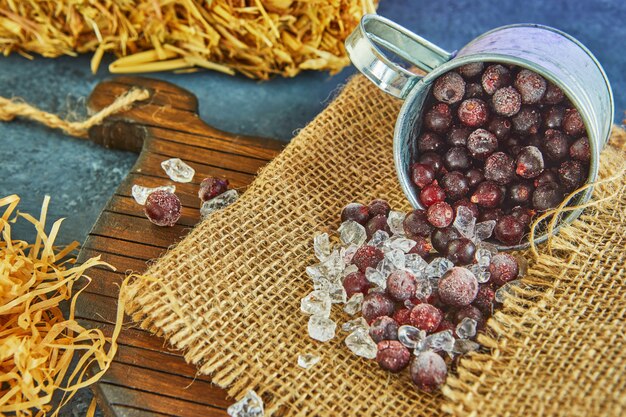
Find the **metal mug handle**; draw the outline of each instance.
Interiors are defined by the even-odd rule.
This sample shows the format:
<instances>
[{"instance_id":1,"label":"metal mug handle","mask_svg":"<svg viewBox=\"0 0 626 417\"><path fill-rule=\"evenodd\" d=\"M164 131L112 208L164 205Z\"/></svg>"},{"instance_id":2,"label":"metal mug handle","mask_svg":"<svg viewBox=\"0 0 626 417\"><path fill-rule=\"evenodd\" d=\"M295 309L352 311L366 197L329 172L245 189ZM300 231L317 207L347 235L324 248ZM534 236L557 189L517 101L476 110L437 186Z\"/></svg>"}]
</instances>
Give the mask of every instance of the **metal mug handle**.
<instances>
[{"instance_id":1,"label":"metal mug handle","mask_svg":"<svg viewBox=\"0 0 626 417\"><path fill-rule=\"evenodd\" d=\"M390 59L384 52L390 52L400 57L408 63L428 72L451 59L453 55L394 22L375 14L367 14L362 17L360 23L348 37L345 42L346 50L348 55L355 67L383 91L397 98L404 99L415 83L423 77L404 68ZM380 50L382 46L386 51Z\"/></svg>"}]
</instances>

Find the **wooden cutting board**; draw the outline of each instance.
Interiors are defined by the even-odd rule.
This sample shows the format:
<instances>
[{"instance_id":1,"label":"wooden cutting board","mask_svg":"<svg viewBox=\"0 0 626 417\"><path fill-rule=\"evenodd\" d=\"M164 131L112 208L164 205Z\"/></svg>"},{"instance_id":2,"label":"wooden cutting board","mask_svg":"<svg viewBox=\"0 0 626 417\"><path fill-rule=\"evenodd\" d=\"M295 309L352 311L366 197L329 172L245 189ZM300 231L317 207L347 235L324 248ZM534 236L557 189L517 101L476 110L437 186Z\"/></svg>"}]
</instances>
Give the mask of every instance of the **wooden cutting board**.
<instances>
[{"instance_id":1,"label":"wooden cutting board","mask_svg":"<svg viewBox=\"0 0 626 417\"><path fill-rule=\"evenodd\" d=\"M232 135L207 126L197 115L198 101L192 93L166 82L136 77L119 77L99 84L89 98L88 107L96 111L106 106L132 87L144 87L151 92L150 98L127 111L111 117L103 124L90 130L90 139L106 147L133 151L139 154L137 161L105 207L85 242L79 255L79 262L98 255L117 269L95 268L87 272L93 280L79 298L76 315L85 326L100 328L110 336L116 311L119 285L129 271L144 272L149 261L158 258L172 245L180 241L199 220L200 201L197 194L200 181L207 176L227 177L231 187L243 192L261 168L280 152L285 144L274 140ZM195 367L186 364L180 352L169 347L164 340L133 326L129 319L125 317L125 325L118 341L118 352L109 370L93 388L98 403L107 417L120 416L134 417L157 416L195 417L202 416L226 416L226 409L233 401L224 391L211 383L208 377L197 374ZM143 214L143 208L134 201L131 190L133 183L150 187L173 184L182 204L182 216L175 227L158 227L149 222ZM171 182L159 164L172 157L180 158L197 170L193 182L184 184Z\"/></svg>"}]
</instances>

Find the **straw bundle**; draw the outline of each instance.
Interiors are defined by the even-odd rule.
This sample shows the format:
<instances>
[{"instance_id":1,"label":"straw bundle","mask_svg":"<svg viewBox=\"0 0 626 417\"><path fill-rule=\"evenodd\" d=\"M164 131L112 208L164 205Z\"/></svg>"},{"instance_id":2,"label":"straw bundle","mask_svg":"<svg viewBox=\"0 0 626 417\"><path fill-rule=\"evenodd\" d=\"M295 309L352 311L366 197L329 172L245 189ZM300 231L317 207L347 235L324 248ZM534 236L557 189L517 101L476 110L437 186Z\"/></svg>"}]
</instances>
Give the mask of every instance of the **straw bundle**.
<instances>
[{"instance_id":1,"label":"straw bundle","mask_svg":"<svg viewBox=\"0 0 626 417\"><path fill-rule=\"evenodd\" d=\"M173 70L191 71L199 67L231 74L236 71L252 78L266 79L273 75L294 76L303 70L327 70L336 73L349 63L342 43L364 13L374 12L378 0L178 0L61 0L0 0L0 49L5 55L16 52L28 57L35 53L48 57L94 52L91 64L92 71L96 72L105 52L112 52L121 58L111 64L109 71L116 73L128 73Z\"/></svg>"}]
</instances>

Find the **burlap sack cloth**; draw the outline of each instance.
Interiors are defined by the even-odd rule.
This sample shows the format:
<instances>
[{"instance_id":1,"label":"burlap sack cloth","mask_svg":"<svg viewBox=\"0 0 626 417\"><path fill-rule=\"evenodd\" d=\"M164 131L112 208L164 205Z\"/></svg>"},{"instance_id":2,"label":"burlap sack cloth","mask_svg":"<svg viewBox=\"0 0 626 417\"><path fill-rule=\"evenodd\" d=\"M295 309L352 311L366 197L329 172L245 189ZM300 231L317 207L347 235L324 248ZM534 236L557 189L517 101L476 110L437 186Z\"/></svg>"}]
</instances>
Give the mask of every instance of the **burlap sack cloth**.
<instances>
[{"instance_id":1,"label":"burlap sack cloth","mask_svg":"<svg viewBox=\"0 0 626 417\"><path fill-rule=\"evenodd\" d=\"M552 255L543 248L525 281L533 286L512 297L488 324L488 335L480 336L480 342L489 348L489 354L474 354L461 361L457 376L450 376L442 394L430 395L415 391L406 372L396 376L379 369L376 363L353 355L343 343L346 334L339 329L337 338L324 344L307 337L307 317L299 312L300 299L313 289L304 268L314 262L312 239L317 232L338 226L340 209L350 201L366 202L376 197L388 199L397 209L410 210L396 180L392 156L392 129L401 103L382 93L361 76L352 79L340 95L267 166L237 203L203 221L179 244L149 269L148 274L158 281L138 280L131 286L128 310L143 327L164 335L171 344L187 352L185 357L237 399L252 388L265 399L267 414L298 416L433 416L449 413L460 416L626 416L626 343L624 333L626 314L626 201L623 152L614 145L604 151L601 173L603 179L621 172L621 176L597 187L595 199L602 201L587 209L582 218L552 241ZM307 371L295 364L299 353L321 354L322 361ZM624 131L616 129L614 142L623 146ZM334 306L333 317L340 315Z\"/></svg>"}]
</instances>

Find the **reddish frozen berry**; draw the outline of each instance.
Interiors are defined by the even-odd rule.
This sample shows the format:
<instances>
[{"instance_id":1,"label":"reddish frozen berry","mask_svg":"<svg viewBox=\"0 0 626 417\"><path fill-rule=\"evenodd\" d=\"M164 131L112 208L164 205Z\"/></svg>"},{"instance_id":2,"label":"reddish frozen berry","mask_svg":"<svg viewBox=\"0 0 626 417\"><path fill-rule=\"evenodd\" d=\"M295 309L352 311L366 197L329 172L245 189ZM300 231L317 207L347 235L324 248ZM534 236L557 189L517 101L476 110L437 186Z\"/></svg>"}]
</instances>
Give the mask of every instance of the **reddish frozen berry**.
<instances>
[{"instance_id":1,"label":"reddish frozen berry","mask_svg":"<svg viewBox=\"0 0 626 417\"><path fill-rule=\"evenodd\" d=\"M548 129L545 133L543 149L547 158L552 161L562 161L568 156L569 150L569 141L566 135L560 131L552 129Z\"/></svg>"},{"instance_id":2,"label":"reddish frozen berry","mask_svg":"<svg viewBox=\"0 0 626 417\"><path fill-rule=\"evenodd\" d=\"M498 206L502 203L504 196L502 190L497 183L490 181L485 181L480 183L471 197L470 201L483 207L489 208L493 208Z\"/></svg>"},{"instance_id":3,"label":"reddish frozen berry","mask_svg":"<svg viewBox=\"0 0 626 417\"><path fill-rule=\"evenodd\" d=\"M477 221L482 222L489 221L493 220L497 222L499 220L504 216L504 212L499 208L489 208L485 209L481 209L480 214Z\"/></svg>"},{"instance_id":4,"label":"reddish frozen berry","mask_svg":"<svg viewBox=\"0 0 626 417\"><path fill-rule=\"evenodd\" d=\"M181 204L179 198L172 192L165 190L158 190L149 194L144 205L144 213L151 222L159 226L174 226L181 216Z\"/></svg>"},{"instance_id":5,"label":"reddish frozen berry","mask_svg":"<svg viewBox=\"0 0 626 417\"><path fill-rule=\"evenodd\" d=\"M369 333L372 339L377 343L378 343L384 340L397 340L398 336L398 324L391 317L387 316L380 316L373 320L371 324L369 329Z\"/></svg>"},{"instance_id":6,"label":"reddish frozen berry","mask_svg":"<svg viewBox=\"0 0 626 417\"><path fill-rule=\"evenodd\" d=\"M436 175L440 171L443 166L443 158L439 155L433 152L429 152L419 156L419 163L428 165L432 167Z\"/></svg>"},{"instance_id":7,"label":"reddish frozen berry","mask_svg":"<svg viewBox=\"0 0 626 417\"><path fill-rule=\"evenodd\" d=\"M420 189L433 182L435 178L435 172L431 166L426 164L422 164L416 163L411 166L411 177L414 184Z\"/></svg>"},{"instance_id":8,"label":"reddish frozen berry","mask_svg":"<svg viewBox=\"0 0 626 417\"><path fill-rule=\"evenodd\" d=\"M464 97L466 84L462 77L457 72L449 72L438 78L434 84L433 90L433 94L436 99L447 104L453 104L458 102Z\"/></svg>"},{"instance_id":9,"label":"reddish frozen berry","mask_svg":"<svg viewBox=\"0 0 626 417\"><path fill-rule=\"evenodd\" d=\"M585 163L590 161L591 153L589 141L587 137L581 137L573 143L570 147L569 152L570 156L574 159Z\"/></svg>"},{"instance_id":10,"label":"reddish frozen berry","mask_svg":"<svg viewBox=\"0 0 626 417\"><path fill-rule=\"evenodd\" d=\"M558 87L552 83L548 83L547 88L545 94L543 98L543 103L552 105L560 103L564 100L565 96L562 90Z\"/></svg>"},{"instance_id":11,"label":"reddish frozen berry","mask_svg":"<svg viewBox=\"0 0 626 417\"><path fill-rule=\"evenodd\" d=\"M484 68L484 62L475 62L467 64L461 66L457 69L460 74L467 79L470 79L476 77L481 74Z\"/></svg>"},{"instance_id":12,"label":"reddish frozen berry","mask_svg":"<svg viewBox=\"0 0 626 417\"><path fill-rule=\"evenodd\" d=\"M469 184L468 180L462 172L456 171L452 171L445 174L441 181L441 185L442 185L445 191L448 198L455 201L461 198L466 195L469 191Z\"/></svg>"},{"instance_id":13,"label":"reddish frozen berry","mask_svg":"<svg viewBox=\"0 0 626 417\"><path fill-rule=\"evenodd\" d=\"M380 199L374 199L369 203L368 208L369 214L371 217L381 215L387 216L391 209L389 204L387 201Z\"/></svg>"},{"instance_id":14,"label":"reddish frozen berry","mask_svg":"<svg viewBox=\"0 0 626 417\"><path fill-rule=\"evenodd\" d=\"M428 240L421 236L413 236L412 238L416 243L411 250L407 253L412 254L418 254L423 258L427 256L431 251L432 247Z\"/></svg>"},{"instance_id":15,"label":"reddish frozen berry","mask_svg":"<svg viewBox=\"0 0 626 417\"><path fill-rule=\"evenodd\" d=\"M532 201L534 208L540 211L548 210L558 206L563 201L563 192L559 184L552 182L548 182L540 185L534 190Z\"/></svg>"},{"instance_id":16,"label":"reddish frozen berry","mask_svg":"<svg viewBox=\"0 0 626 417\"><path fill-rule=\"evenodd\" d=\"M548 129L557 129L561 128L565 110L562 106L552 106L548 108L543 112L543 125Z\"/></svg>"},{"instance_id":17,"label":"reddish frozen berry","mask_svg":"<svg viewBox=\"0 0 626 417\"><path fill-rule=\"evenodd\" d=\"M392 373L398 373L408 366L411 358L411 353L401 342L385 340L378 343L377 350L376 360L381 368Z\"/></svg>"},{"instance_id":18,"label":"reddish frozen berry","mask_svg":"<svg viewBox=\"0 0 626 417\"><path fill-rule=\"evenodd\" d=\"M522 102L522 98L519 92L514 88L510 86L498 89L494 94L492 98L492 106L495 112L500 115L509 117L518 113L521 107Z\"/></svg>"},{"instance_id":19,"label":"reddish frozen berry","mask_svg":"<svg viewBox=\"0 0 626 417\"><path fill-rule=\"evenodd\" d=\"M509 202L515 205L528 205L531 201L534 188L531 183L525 182L517 182L510 185L508 192L508 198Z\"/></svg>"},{"instance_id":20,"label":"reddish frozen berry","mask_svg":"<svg viewBox=\"0 0 626 417\"><path fill-rule=\"evenodd\" d=\"M508 245L514 245L519 244L524 234L524 225L513 216L511 215L506 215L497 221L494 231L495 237L501 242Z\"/></svg>"},{"instance_id":21,"label":"reddish frozen berry","mask_svg":"<svg viewBox=\"0 0 626 417\"><path fill-rule=\"evenodd\" d=\"M524 104L535 104L540 102L546 92L547 84L545 79L538 74L532 71L523 68L517 75L514 85L520 94Z\"/></svg>"},{"instance_id":22,"label":"reddish frozen berry","mask_svg":"<svg viewBox=\"0 0 626 417\"><path fill-rule=\"evenodd\" d=\"M225 179L213 177L206 177L200 184L198 195L202 202L205 202L223 193L228 190L229 181Z\"/></svg>"},{"instance_id":23,"label":"reddish frozen berry","mask_svg":"<svg viewBox=\"0 0 626 417\"><path fill-rule=\"evenodd\" d=\"M393 318L399 326L405 325L409 325L410 323L410 317L411 309L407 308L401 308L394 313Z\"/></svg>"},{"instance_id":24,"label":"reddish frozen berry","mask_svg":"<svg viewBox=\"0 0 626 417\"><path fill-rule=\"evenodd\" d=\"M395 301L403 302L413 297L417 288L417 285L415 276L406 270L396 270L389 275L387 279L387 292Z\"/></svg>"},{"instance_id":25,"label":"reddish frozen berry","mask_svg":"<svg viewBox=\"0 0 626 417\"><path fill-rule=\"evenodd\" d=\"M495 117L488 123L487 130L491 132L499 139L504 139L509 136L511 131L512 127L511 121L507 118L499 117Z\"/></svg>"},{"instance_id":26,"label":"reddish frozen berry","mask_svg":"<svg viewBox=\"0 0 626 417\"><path fill-rule=\"evenodd\" d=\"M471 127L478 127L485 124L489 116L489 112L487 104L483 100L476 98L471 98L462 101L458 109L458 116L460 121L465 125Z\"/></svg>"},{"instance_id":27,"label":"reddish frozen berry","mask_svg":"<svg viewBox=\"0 0 626 417\"><path fill-rule=\"evenodd\" d=\"M385 294L377 292L370 292L364 299L362 306L362 316L368 323L372 323L377 318L383 316L392 316L394 312L395 308L393 301Z\"/></svg>"},{"instance_id":28,"label":"reddish frozen berry","mask_svg":"<svg viewBox=\"0 0 626 417\"><path fill-rule=\"evenodd\" d=\"M418 150L421 153L431 152L435 152L442 149L444 145L444 142L439 135L431 132L424 132L419 136L417 140Z\"/></svg>"},{"instance_id":29,"label":"reddish frozen berry","mask_svg":"<svg viewBox=\"0 0 626 417\"><path fill-rule=\"evenodd\" d=\"M573 108L565 109L565 113L563 117L562 127L565 133L571 136L577 137L585 133L585 127L581 116L577 110Z\"/></svg>"},{"instance_id":30,"label":"reddish frozen berry","mask_svg":"<svg viewBox=\"0 0 626 417\"><path fill-rule=\"evenodd\" d=\"M477 205L471 202L466 198L462 198L464 199L457 200L453 205L453 210L455 213L458 211L458 207L462 206L467 208L471 211L473 216L477 218L478 218L479 214L479 210Z\"/></svg>"},{"instance_id":31,"label":"reddish frozen berry","mask_svg":"<svg viewBox=\"0 0 626 417\"><path fill-rule=\"evenodd\" d=\"M467 142L467 148L473 158L480 160L483 160L498 149L498 138L491 132L484 129L477 129L469 135Z\"/></svg>"},{"instance_id":32,"label":"reddish frozen berry","mask_svg":"<svg viewBox=\"0 0 626 417\"><path fill-rule=\"evenodd\" d=\"M416 209L410 213L406 216L403 222L403 228L405 233L409 238L414 239L418 237L428 237L432 231L432 227L428 222L425 210Z\"/></svg>"},{"instance_id":33,"label":"reddish frozen berry","mask_svg":"<svg viewBox=\"0 0 626 417\"><path fill-rule=\"evenodd\" d=\"M475 306L471 305L466 305L468 306L463 307L456 311L454 315L454 319L457 324L462 322L466 318L474 319L477 323L477 329L482 329L486 321L484 316L481 310Z\"/></svg>"},{"instance_id":34,"label":"reddish frozen berry","mask_svg":"<svg viewBox=\"0 0 626 417\"><path fill-rule=\"evenodd\" d=\"M474 256L476 251L476 247L474 243L470 240L465 238L459 238L461 239L456 239L449 242L447 248L446 253L446 257L456 265L465 265L472 264L474 260Z\"/></svg>"},{"instance_id":35,"label":"reddish frozen berry","mask_svg":"<svg viewBox=\"0 0 626 417\"><path fill-rule=\"evenodd\" d=\"M438 293L442 302L453 307L460 307L468 305L475 299L478 289L478 283L475 275L466 268L459 267L455 267L444 274L438 283Z\"/></svg>"},{"instance_id":36,"label":"reddish frozen berry","mask_svg":"<svg viewBox=\"0 0 626 417\"><path fill-rule=\"evenodd\" d=\"M437 390L445 383L447 376L447 366L443 358L433 351L424 351L415 357L411 363L410 370L411 378L414 383L421 391L428 392L433 392Z\"/></svg>"},{"instance_id":37,"label":"reddish frozen berry","mask_svg":"<svg viewBox=\"0 0 626 417\"><path fill-rule=\"evenodd\" d=\"M490 282L497 288L518 277L519 273L519 268L517 260L511 255L507 253L500 253L491 257L491 262L489 266L490 278Z\"/></svg>"},{"instance_id":38,"label":"reddish frozen berry","mask_svg":"<svg viewBox=\"0 0 626 417\"><path fill-rule=\"evenodd\" d=\"M534 178L543 172L544 166L543 154L541 152L537 147L531 146L522 147L517 157L516 164L516 174L523 178Z\"/></svg>"},{"instance_id":39,"label":"reddish frozen berry","mask_svg":"<svg viewBox=\"0 0 626 417\"><path fill-rule=\"evenodd\" d=\"M429 207L437 202L444 201L446 197L445 192L438 184L436 181L428 185L423 188L420 193L420 201L425 207Z\"/></svg>"},{"instance_id":40,"label":"reddish frozen berry","mask_svg":"<svg viewBox=\"0 0 626 417\"><path fill-rule=\"evenodd\" d=\"M476 82L474 82L466 84L466 89L464 98L468 99L469 98L480 98L482 99L485 95L485 93L480 83Z\"/></svg>"},{"instance_id":41,"label":"reddish frozen berry","mask_svg":"<svg viewBox=\"0 0 626 417\"><path fill-rule=\"evenodd\" d=\"M346 291L348 300L352 296L357 293L361 293L366 294L370 287L370 284L367 280L364 273L359 271L360 272L354 272L349 274L344 278L343 283L344 288Z\"/></svg>"},{"instance_id":42,"label":"reddish frozen berry","mask_svg":"<svg viewBox=\"0 0 626 417\"><path fill-rule=\"evenodd\" d=\"M383 252L379 249L373 246L369 245L364 245L359 248L355 253L352 259L352 263L362 272L364 273L368 267L376 268L378 264L384 257Z\"/></svg>"},{"instance_id":43,"label":"reddish frozen berry","mask_svg":"<svg viewBox=\"0 0 626 417\"><path fill-rule=\"evenodd\" d=\"M511 75L509 70L505 67L499 64L498 64L488 66L482 76L482 86L484 90L487 94L492 95L499 89L510 84L511 82Z\"/></svg>"},{"instance_id":44,"label":"reddish frozen berry","mask_svg":"<svg viewBox=\"0 0 626 417\"><path fill-rule=\"evenodd\" d=\"M566 191L572 191L576 189L583 183L585 174L584 169L582 165L579 161L575 160L569 160L571 161L566 161L561 164L558 171L561 185L565 188Z\"/></svg>"},{"instance_id":45,"label":"reddish frozen berry","mask_svg":"<svg viewBox=\"0 0 626 417\"><path fill-rule=\"evenodd\" d=\"M521 134L528 135L532 135L538 133L541 125L541 117L540 113L536 108L529 106L523 106L521 110L511 119L513 125L513 129L517 132Z\"/></svg>"},{"instance_id":46,"label":"reddish frozen berry","mask_svg":"<svg viewBox=\"0 0 626 417\"><path fill-rule=\"evenodd\" d=\"M473 305L483 312L486 316L492 314L495 297L495 291L487 285L480 285L477 295L473 303Z\"/></svg>"},{"instance_id":47,"label":"reddish frozen berry","mask_svg":"<svg viewBox=\"0 0 626 417\"><path fill-rule=\"evenodd\" d=\"M547 170L544 170L534 181L535 188L536 187L550 182L554 182L554 183L558 182L558 173L555 171L551 169Z\"/></svg>"},{"instance_id":48,"label":"reddish frozen berry","mask_svg":"<svg viewBox=\"0 0 626 417\"><path fill-rule=\"evenodd\" d=\"M497 183L503 185L510 183L515 177L515 163L513 159L503 152L495 152L486 159L484 169L484 174L486 179Z\"/></svg>"},{"instance_id":49,"label":"reddish frozen berry","mask_svg":"<svg viewBox=\"0 0 626 417\"><path fill-rule=\"evenodd\" d=\"M465 127L453 127L448 133L446 137L448 144L453 147L462 146L466 146L468 136L472 132L471 128Z\"/></svg>"},{"instance_id":50,"label":"reddish frozen berry","mask_svg":"<svg viewBox=\"0 0 626 417\"><path fill-rule=\"evenodd\" d=\"M369 211L368 207L362 204L358 203L350 203L343 208L341 215L341 221L344 222L350 220L354 221L360 224L365 225L369 218Z\"/></svg>"},{"instance_id":51,"label":"reddish frozen berry","mask_svg":"<svg viewBox=\"0 0 626 417\"><path fill-rule=\"evenodd\" d=\"M445 133L447 129L451 126L452 120L452 116L450 108L447 104L442 103L438 103L431 108L424 116L424 125L425 129L435 132L440 133Z\"/></svg>"},{"instance_id":52,"label":"reddish frozen berry","mask_svg":"<svg viewBox=\"0 0 626 417\"><path fill-rule=\"evenodd\" d=\"M439 228L443 228L449 226L452 222L454 218L454 213L452 208L447 202L441 201L430 206L427 211L427 219L429 223L435 227Z\"/></svg>"},{"instance_id":53,"label":"reddish frozen berry","mask_svg":"<svg viewBox=\"0 0 626 417\"><path fill-rule=\"evenodd\" d=\"M431 304L423 303L415 306L411 309L410 320L411 325L427 332L432 332L438 327L443 317L442 312Z\"/></svg>"},{"instance_id":54,"label":"reddish frozen berry","mask_svg":"<svg viewBox=\"0 0 626 417\"><path fill-rule=\"evenodd\" d=\"M449 330L454 334L456 325L449 320L447 319L443 319L438 328L434 331L437 333Z\"/></svg>"},{"instance_id":55,"label":"reddish frozen berry","mask_svg":"<svg viewBox=\"0 0 626 417\"><path fill-rule=\"evenodd\" d=\"M389 235L391 232L387 220L387 216L380 214L373 217L367 222L365 226L366 234L368 239L372 237L377 231L381 230L387 232Z\"/></svg>"},{"instance_id":56,"label":"reddish frozen berry","mask_svg":"<svg viewBox=\"0 0 626 417\"><path fill-rule=\"evenodd\" d=\"M471 167L471 160L466 148L462 147L453 147L448 150L445 154L443 159L445 167L450 171L461 170L465 170Z\"/></svg>"},{"instance_id":57,"label":"reddish frozen berry","mask_svg":"<svg viewBox=\"0 0 626 417\"><path fill-rule=\"evenodd\" d=\"M526 227L530 225L535 214L536 214L535 210L525 207L517 206L511 209L510 215L514 217Z\"/></svg>"},{"instance_id":58,"label":"reddish frozen berry","mask_svg":"<svg viewBox=\"0 0 626 417\"><path fill-rule=\"evenodd\" d=\"M474 188L479 184L484 181L484 176L483 172L479 169L471 169L465 173L465 177L467 178L469 187L473 189Z\"/></svg>"}]
</instances>

